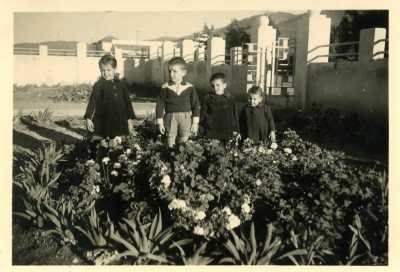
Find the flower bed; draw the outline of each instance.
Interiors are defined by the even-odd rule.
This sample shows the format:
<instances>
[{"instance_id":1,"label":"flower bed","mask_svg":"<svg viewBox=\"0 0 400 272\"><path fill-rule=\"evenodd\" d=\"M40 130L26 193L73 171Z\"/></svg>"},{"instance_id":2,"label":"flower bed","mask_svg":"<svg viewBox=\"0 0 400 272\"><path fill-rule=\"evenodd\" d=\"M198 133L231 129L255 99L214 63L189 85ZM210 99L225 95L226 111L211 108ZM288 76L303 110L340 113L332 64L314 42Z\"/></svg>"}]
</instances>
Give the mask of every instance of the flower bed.
<instances>
[{"instance_id":1,"label":"flower bed","mask_svg":"<svg viewBox=\"0 0 400 272\"><path fill-rule=\"evenodd\" d=\"M72 244L93 257L93 250L103 249L94 263L179 264L290 264L387 264L387 177L377 165L359 165L348 161L343 153L329 151L299 138L295 131L287 130L279 137L278 145L269 147L234 138L226 147L216 140L196 139L171 149L162 144L152 123L146 121L137 127L136 134L125 138L106 139L78 144L63 151L64 161L58 161L59 156L50 156L55 150L37 160L36 165L27 164L15 183L23 195L24 205L18 215L51 232L63 242ZM41 176L43 167L47 167L46 176Z\"/></svg>"}]
</instances>

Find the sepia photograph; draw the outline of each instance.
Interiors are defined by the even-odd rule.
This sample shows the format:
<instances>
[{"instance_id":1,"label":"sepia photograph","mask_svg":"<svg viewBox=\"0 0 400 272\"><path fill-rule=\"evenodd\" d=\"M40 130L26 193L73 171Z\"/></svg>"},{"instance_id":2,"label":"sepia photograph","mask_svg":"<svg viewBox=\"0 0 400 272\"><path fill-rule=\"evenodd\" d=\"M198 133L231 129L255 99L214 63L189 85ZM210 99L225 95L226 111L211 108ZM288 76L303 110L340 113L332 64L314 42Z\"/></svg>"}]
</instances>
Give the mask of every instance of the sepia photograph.
<instances>
[{"instance_id":1,"label":"sepia photograph","mask_svg":"<svg viewBox=\"0 0 400 272\"><path fill-rule=\"evenodd\" d=\"M389 266L388 172L389 168L389 13L389 9L338 9L270 10L266 4L264 9L253 10L121 11L19 11L13 13L12 212L12 266L54 265L71 266L120 265L209 266L244 265L315 266Z\"/></svg>"}]
</instances>

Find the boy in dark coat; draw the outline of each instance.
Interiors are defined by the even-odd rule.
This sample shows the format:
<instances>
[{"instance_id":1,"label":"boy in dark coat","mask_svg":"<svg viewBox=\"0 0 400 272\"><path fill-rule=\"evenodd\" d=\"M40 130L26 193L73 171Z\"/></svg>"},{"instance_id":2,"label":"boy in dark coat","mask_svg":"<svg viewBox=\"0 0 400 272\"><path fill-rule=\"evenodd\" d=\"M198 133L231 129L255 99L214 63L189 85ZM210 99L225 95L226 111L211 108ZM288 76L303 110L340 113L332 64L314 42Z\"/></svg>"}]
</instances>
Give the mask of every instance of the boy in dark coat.
<instances>
[{"instance_id":1,"label":"boy in dark coat","mask_svg":"<svg viewBox=\"0 0 400 272\"><path fill-rule=\"evenodd\" d=\"M210 82L214 91L205 95L202 105L200 117L200 122L203 128L204 137L216 139L222 141L227 141L232 138L233 134L238 131L238 120L233 99L226 89L227 85L225 75L222 73L216 73L211 76Z\"/></svg>"},{"instance_id":2,"label":"boy in dark coat","mask_svg":"<svg viewBox=\"0 0 400 272\"><path fill-rule=\"evenodd\" d=\"M86 123L87 129L95 135L103 137L108 137L112 138L119 136L127 135L133 130L133 126L132 122L135 117L135 115L129 96L126 84L118 79L115 74L117 63L116 59L111 55L104 55L99 62L99 66L101 74L101 78L95 83L84 116Z\"/></svg>"},{"instance_id":3,"label":"boy in dark coat","mask_svg":"<svg viewBox=\"0 0 400 272\"><path fill-rule=\"evenodd\" d=\"M249 100L247 105L241 110L239 117L242 138L244 139L249 138L257 143L261 142L267 144L276 143L275 125L272 113L270 107L263 103L262 90L259 86L252 86L248 91L248 96Z\"/></svg>"}]
</instances>

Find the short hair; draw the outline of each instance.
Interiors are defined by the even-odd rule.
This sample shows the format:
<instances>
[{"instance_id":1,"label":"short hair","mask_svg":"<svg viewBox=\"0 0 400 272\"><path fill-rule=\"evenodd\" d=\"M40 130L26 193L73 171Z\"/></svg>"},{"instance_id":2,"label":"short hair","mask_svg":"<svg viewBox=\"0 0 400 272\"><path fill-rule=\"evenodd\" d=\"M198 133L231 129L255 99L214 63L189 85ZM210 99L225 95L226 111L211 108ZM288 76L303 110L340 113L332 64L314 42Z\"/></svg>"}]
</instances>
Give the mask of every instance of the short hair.
<instances>
[{"instance_id":1,"label":"short hair","mask_svg":"<svg viewBox=\"0 0 400 272\"><path fill-rule=\"evenodd\" d=\"M220 79L225 82L226 82L226 77L224 73L219 72L212 74L212 75L210 79L211 84L214 80Z\"/></svg>"},{"instance_id":2,"label":"short hair","mask_svg":"<svg viewBox=\"0 0 400 272\"><path fill-rule=\"evenodd\" d=\"M171 59L170 59L168 63L168 67L175 66L175 65L179 65L183 67L183 69L187 70L187 64L185 60L181 57L175 57Z\"/></svg>"},{"instance_id":3,"label":"short hair","mask_svg":"<svg viewBox=\"0 0 400 272\"><path fill-rule=\"evenodd\" d=\"M113 68L116 68L117 64L117 60L116 59L113 55L109 54L105 54L107 55L102 56L100 60L99 61L99 68L102 65L111 64Z\"/></svg>"},{"instance_id":4,"label":"short hair","mask_svg":"<svg viewBox=\"0 0 400 272\"><path fill-rule=\"evenodd\" d=\"M257 86L252 86L248 91L248 95L254 94L252 95L258 95L263 96L263 89L262 91L261 87Z\"/></svg>"}]
</instances>

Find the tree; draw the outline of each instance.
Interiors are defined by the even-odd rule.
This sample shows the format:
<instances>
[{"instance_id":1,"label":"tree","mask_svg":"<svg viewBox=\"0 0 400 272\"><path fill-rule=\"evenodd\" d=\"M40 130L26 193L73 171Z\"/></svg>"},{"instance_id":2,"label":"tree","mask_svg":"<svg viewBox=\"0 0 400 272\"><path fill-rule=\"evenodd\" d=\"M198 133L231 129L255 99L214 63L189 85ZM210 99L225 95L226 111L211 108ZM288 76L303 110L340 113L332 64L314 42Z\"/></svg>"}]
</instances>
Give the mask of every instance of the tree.
<instances>
[{"instance_id":1,"label":"tree","mask_svg":"<svg viewBox=\"0 0 400 272\"><path fill-rule=\"evenodd\" d=\"M240 25L238 20L237 19L233 19L229 26L227 28L225 32L225 34L226 48L229 49L233 47L240 47L244 46L245 43L249 43L250 41L250 35L249 35L246 30L249 29Z\"/></svg>"},{"instance_id":2,"label":"tree","mask_svg":"<svg viewBox=\"0 0 400 272\"><path fill-rule=\"evenodd\" d=\"M363 29L378 27L385 27L388 31L388 10L359 11L361 10L347 10L344 15L341 21L338 25L334 30L333 36L331 40L336 43L359 41L360 35L360 31ZM338 46L336 49L336 53L344 53L353 51L358 53L358 46L348 45Z\"/></svg>"}]
</instances>

